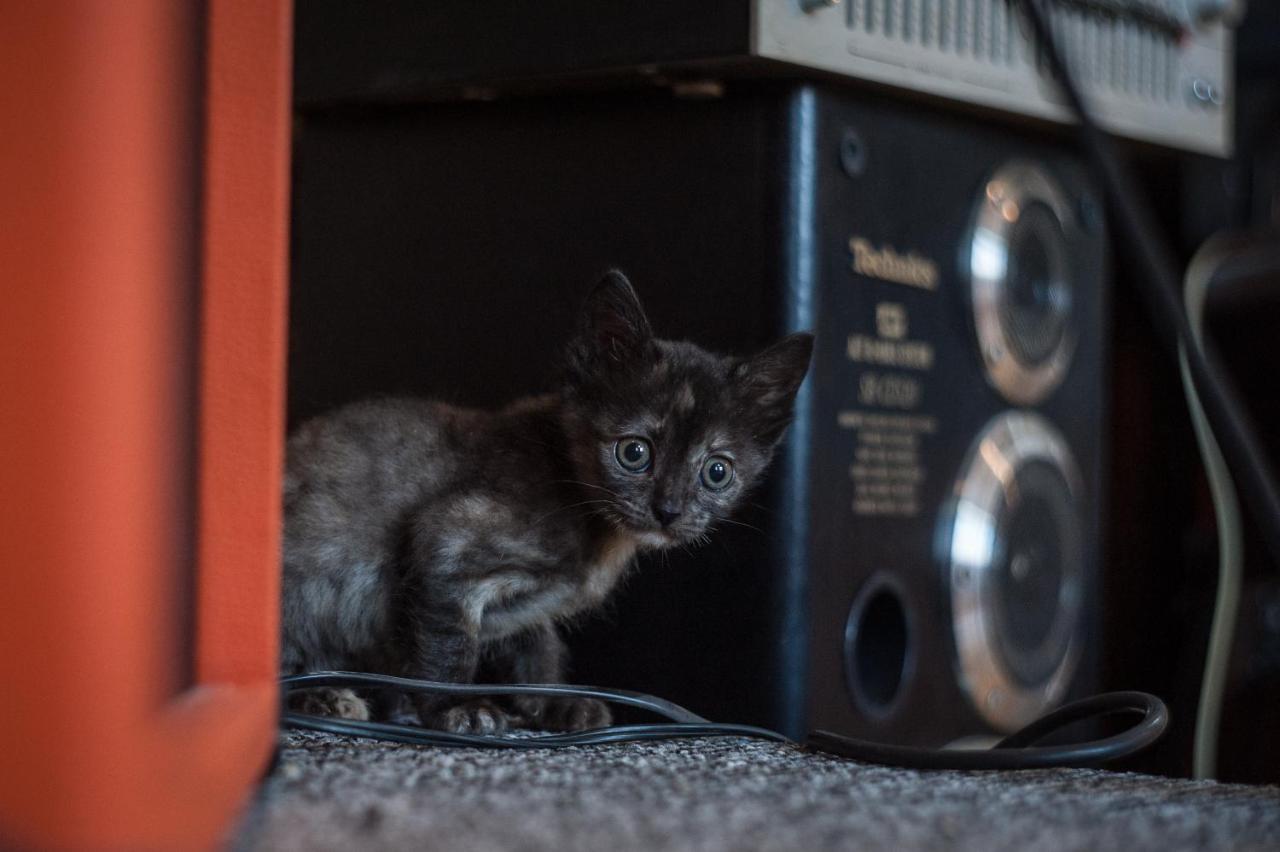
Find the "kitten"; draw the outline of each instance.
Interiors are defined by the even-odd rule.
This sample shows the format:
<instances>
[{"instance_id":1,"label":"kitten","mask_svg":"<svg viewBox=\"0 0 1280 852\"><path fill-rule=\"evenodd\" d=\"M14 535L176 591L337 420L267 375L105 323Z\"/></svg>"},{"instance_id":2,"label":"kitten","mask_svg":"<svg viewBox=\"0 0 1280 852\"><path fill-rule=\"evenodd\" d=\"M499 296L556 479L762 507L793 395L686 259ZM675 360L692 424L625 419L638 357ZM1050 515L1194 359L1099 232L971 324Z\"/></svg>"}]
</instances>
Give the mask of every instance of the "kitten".
<instances>
[{"instance_id":1,"label":"kitten","mask_svg":"<svg viewBox=\"0 0 1280 852\"><path fill-rule=\"evenodd\" d=\"M699 540L719 518L727 517L761 477L791 417L795 396L809 365L812 336L791 334L752 358L719 357L690 343L655 339L631 284L618 272L609 272L589 296L555 393L523 399L496 413L464 409L438 402L390 400L356 403L304 424L288 443L284 501L283 668L286 673L328 669L366 670L441 681L561 682L566 652L556 624L602 603L639 552ZM573 731L609 723L607 707L595 700L527 698L506 702L416 695L416 709L423 725L459 732L495 732L511 723ZM304 710L367 719L369 708L349 690L314 692Z\"/></svg>"}]
</instances>

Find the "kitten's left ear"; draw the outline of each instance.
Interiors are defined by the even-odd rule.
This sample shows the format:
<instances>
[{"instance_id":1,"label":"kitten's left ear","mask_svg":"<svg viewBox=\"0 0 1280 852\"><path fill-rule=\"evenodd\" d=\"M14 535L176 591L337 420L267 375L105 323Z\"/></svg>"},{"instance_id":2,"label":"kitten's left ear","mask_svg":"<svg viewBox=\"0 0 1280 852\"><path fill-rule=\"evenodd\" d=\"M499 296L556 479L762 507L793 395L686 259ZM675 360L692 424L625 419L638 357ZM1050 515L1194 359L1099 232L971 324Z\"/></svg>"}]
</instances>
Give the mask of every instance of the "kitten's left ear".
<instances>
[{"instance_id":1,"label":"kitten's left ear","mask_svg":"<svg viewBox=\"0 0 1280 852\"><path fill-rule=\"evenodd\" d=\"M794 400L809 367L814 341L813 335L808 333L796 333L787 336L756 355L739 363L734 370L734 379L740 397L748 408L748 414L755 422L755 433L771 442L777 441L791 420Z\"/></svg>"},{"instance_id":2,"label":"kitten's left ear","mask_svg":"<svg viewBox=\"0 0 1280 852\"><path fill-rule=\"evenodd\" d=\"M651 328L634 289L624 274L617 270L610 270L599 281L588 298L584 307L579 330L579 343L590 357L603 358L614 361L623 361L641 354L652 339Z\"/></svg>"}]
</instances>

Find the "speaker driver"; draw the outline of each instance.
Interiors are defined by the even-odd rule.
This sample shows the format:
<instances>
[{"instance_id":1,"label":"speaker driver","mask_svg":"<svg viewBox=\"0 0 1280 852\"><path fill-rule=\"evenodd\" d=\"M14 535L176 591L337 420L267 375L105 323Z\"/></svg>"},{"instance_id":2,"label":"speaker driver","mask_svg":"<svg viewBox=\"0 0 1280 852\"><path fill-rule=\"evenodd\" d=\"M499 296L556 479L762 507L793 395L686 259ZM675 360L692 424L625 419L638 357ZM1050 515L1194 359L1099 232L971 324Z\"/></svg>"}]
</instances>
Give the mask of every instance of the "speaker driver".
<instances>
[{"instance_id":1,"label":"speaker driver","mask_svg":"<svg viewBox=\"0 0 1280 852\"><path fill-rule=\"evenodd\" d=\"M997 730L1012 731L1033 720L1060 701L1075 671L1080 649L1084 575L1084 527L1080 472L1063 438L1049 422L1032 413L1013 411L999 415L987 424L968 454L945 530L945 559L960 682L980 716Z\"/></svg>"},{"instance_id":2,"label":"speaker driver","mask_svg":"<svg viewBox=\"0 0 1280 852\"><path fill-rule=\"evenodd\" d=\"M999 168L984 185L976 207L969 247L969 274L974 325L988 380L1013 404L1030 405L1040 401L1056 388L1070 365L1077 339L1074 315L1075 285L1068 247L1076 240L1079 226L1067 195L1047 171L1027 161L1012 161Z\"/></svg>"}]
</instances>

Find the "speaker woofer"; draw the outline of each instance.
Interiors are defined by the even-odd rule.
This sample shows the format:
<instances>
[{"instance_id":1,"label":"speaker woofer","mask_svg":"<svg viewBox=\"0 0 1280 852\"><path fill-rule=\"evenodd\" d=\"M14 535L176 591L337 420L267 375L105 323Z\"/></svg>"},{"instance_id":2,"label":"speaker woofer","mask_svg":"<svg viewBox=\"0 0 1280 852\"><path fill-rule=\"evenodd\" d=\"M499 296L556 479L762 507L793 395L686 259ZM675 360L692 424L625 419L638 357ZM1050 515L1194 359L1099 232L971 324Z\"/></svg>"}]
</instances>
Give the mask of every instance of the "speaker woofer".
<instances>
[{"instance_id":1,"label":"speaker woofer","mask_svg":"<svg viewBox=\"0 0 1280 852\"><path fill-rule=\"evenodd\" d=\"M1033 413L1010 411L993 418L974 443L960 477L946 533L945 559L960 684L979 714L997 730L1013 731L1037 717L1061 700L1074 673L1081 645L1085 549L1081 474L1063 438L1049 422Z\"/></svg>"},{"instance_id":2,"label":"speaker woofer","mask_svg":"<svg viewBox=\"0 0 1280 852\"><path fill-rule=\"evenodd\" d=\"M967 267L975 333L988 380L1010 402L1025 406L1041 401L1059 385L1074 356L1077 334L1074 306L1077 282L1069 247L1077 243L1079 228L1076 216L1065 192L1045 170L1029 162L1013 160L997 170L985 184L975 211L969 246Z\"/></svg>"}]
</instances>

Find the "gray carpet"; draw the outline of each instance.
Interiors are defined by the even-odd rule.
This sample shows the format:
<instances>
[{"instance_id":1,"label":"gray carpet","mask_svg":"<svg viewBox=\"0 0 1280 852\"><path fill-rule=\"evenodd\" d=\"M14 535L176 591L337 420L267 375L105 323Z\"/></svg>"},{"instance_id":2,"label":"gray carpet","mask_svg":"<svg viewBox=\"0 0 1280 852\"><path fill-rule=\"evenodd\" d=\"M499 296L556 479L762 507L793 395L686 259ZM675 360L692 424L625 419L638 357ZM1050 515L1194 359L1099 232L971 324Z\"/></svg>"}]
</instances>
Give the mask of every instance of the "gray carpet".
<instances>
[{"instance_id":1,"label":"gray carpet","mask_svg":"<svg viewBox=\"0 0 1280 852\"><path fill-rule=\"evenodd\" d=\"M768 850L887 849L1077 850L1280 849L1280 787L1250 787L1086 770L1043 770L1019 773L915 772L863 765L774 744L722 739L591 747L552 752L505 752L411 747L294 731L283 736L280 766L264 785L232 844L238 850L608 850Z\"/></svg>"}]
</instances>

